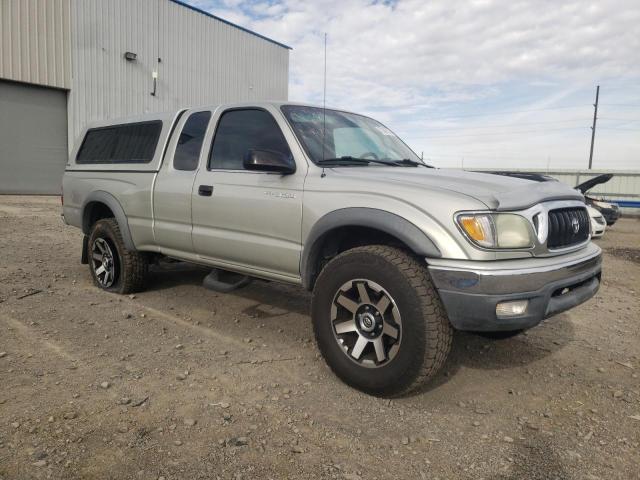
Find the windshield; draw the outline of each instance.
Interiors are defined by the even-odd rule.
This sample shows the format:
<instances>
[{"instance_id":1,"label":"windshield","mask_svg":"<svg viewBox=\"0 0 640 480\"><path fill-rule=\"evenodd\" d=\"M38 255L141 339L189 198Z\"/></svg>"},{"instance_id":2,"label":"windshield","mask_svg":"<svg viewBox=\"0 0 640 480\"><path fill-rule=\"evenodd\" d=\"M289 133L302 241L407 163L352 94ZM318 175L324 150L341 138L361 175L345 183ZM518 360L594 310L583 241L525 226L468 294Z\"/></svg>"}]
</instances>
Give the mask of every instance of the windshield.
<instances>
[{"instance_id":1,"label":"windshield","mask_svg":"<svg viewBox=\"0 0 640 480\"><path fill-rule=\"evenodd\" d=\"M307 153L315 164L330 161L337 163L343 162L350 165L362 165L387 163L391 165L402 160L422 163L419 157L401 140L392 132L379 122L365 116L317 107L286 105L281 107L284 114ZM369 162L356 162L357 158L371 161ZM325 133L323 141L323 129Z\"/></svg>"}]
</instances>

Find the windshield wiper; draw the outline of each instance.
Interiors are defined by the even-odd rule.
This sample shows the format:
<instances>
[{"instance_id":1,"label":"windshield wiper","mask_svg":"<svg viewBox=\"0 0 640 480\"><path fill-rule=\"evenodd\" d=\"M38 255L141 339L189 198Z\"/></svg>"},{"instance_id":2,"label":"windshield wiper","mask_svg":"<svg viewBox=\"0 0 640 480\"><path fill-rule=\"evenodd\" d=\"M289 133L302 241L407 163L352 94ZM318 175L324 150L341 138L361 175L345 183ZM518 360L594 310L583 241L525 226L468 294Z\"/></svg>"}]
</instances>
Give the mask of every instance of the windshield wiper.
<instances>
[{"instance_id":1,"label":"windshield wiper","mask_svg":"<svg viewBox=\"0 0 640 480\"><path fill-rule=\"evenodd\" d=\"M387 159L391 161L396 165L401 166L401 165L408 166L416 167L421 166L428 168L435 168L422 162L415 161L407 158L404 159L399 160L395 160Z\"/></svg>"},{"instance_id":2,"label":"windshield wiper","mask_svg":"<svg viewBox=\"0 0 640 480\"><path fill-rule=\"evenodd\" d=\"M315 162L320 165L334 165L332 166L341 165L367 165L371 163L381 164L388 166L400 166L400 164L394 162L376 159L362 158L350 156L341 156L343 157L330 158L322 159Z\"/></svg>"}]
</instances>

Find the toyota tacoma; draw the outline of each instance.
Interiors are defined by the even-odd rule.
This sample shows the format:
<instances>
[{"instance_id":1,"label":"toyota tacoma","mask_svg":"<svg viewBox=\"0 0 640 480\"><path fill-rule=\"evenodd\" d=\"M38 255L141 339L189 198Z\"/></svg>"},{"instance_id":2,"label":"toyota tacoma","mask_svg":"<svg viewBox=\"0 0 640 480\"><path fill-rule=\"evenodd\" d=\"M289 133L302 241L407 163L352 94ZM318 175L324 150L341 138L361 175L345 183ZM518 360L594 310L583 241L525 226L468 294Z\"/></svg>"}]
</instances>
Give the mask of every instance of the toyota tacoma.
<instances>
[{"instance_id":1,"label":"toyota tacoma","mask_svg":"<svg viewBox=\"0 0 640 480\"><path fill-rule=\"evenodd\" d=\"M590 239L590 219L581 193L558 182L543 182L479 173L434 168L424 163L403 141L378 121L358 114L300 104L265 102L195 108L95 124L86 128L70 156L63 181L63 215L65 222L83 230L82 262L87 263L96 286L107 291L123 294L142 290L150 263L164 257L212 268L203 284L218 291L232 291L254 278L296 284L312 292L311 316L318 347L331 369L347 384L371 394L391 397L417 388L435 375L447 359L455 329L506 338L590 299L600 287L601 251Z\"/></svg>"}]
</instances>

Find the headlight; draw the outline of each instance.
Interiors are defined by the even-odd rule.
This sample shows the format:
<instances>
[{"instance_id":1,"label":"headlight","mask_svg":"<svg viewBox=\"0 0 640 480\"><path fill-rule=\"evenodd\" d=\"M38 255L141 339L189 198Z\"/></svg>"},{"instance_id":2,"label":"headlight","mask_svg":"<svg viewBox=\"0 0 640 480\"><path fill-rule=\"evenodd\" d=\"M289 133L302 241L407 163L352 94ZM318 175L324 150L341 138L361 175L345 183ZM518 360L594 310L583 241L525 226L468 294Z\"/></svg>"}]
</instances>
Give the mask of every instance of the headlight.
<instances>
[{"instance_id":1,"label":"headlight","mask_svg":"<svg viewBox=\"0 0 640 480\"><path fill-rule=\"evenodd\" d=\"M597 207L609 209L612 208L612 204L611 204L607 202L599 201L593 201L594 205L599 206Z\"/></svg>"},{"instance_id":2,"label":"headlight","mask_svg":"<svg viewBox=\"0 0 640 480\"><path fill-rule=\"evenodd\" d=\"M458 215L457 220L463 231L471 241L482 247L489 248L527 248L533 245L531 225L525 217L515 214L488 214L464 214Z\"/></svg>"}]
</instances>

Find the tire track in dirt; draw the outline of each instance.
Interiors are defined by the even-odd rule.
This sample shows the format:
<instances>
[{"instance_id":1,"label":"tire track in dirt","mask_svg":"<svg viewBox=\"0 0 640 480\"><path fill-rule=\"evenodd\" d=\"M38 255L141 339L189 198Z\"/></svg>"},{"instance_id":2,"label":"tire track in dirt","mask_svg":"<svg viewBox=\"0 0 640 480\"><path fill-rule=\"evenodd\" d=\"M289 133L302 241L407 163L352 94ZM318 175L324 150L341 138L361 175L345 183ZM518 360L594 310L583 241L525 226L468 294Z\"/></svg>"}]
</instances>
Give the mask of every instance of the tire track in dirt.
<instances>
[{"instance_id":1,"label":"tire track in dirt","mask_svg":"<svg viewBox=\"0 0 640 480\"><path fill-rule=\"evenodd\" d=\"M47 350L64 359L74 363L79 360L65 350L62 346L46 338L42 338L36 329L29 328L27 325L16 319L0 313L0 319L20 334L28 344L36 344L40 346L44 346Z\"/></svg>"}]
</instances>

